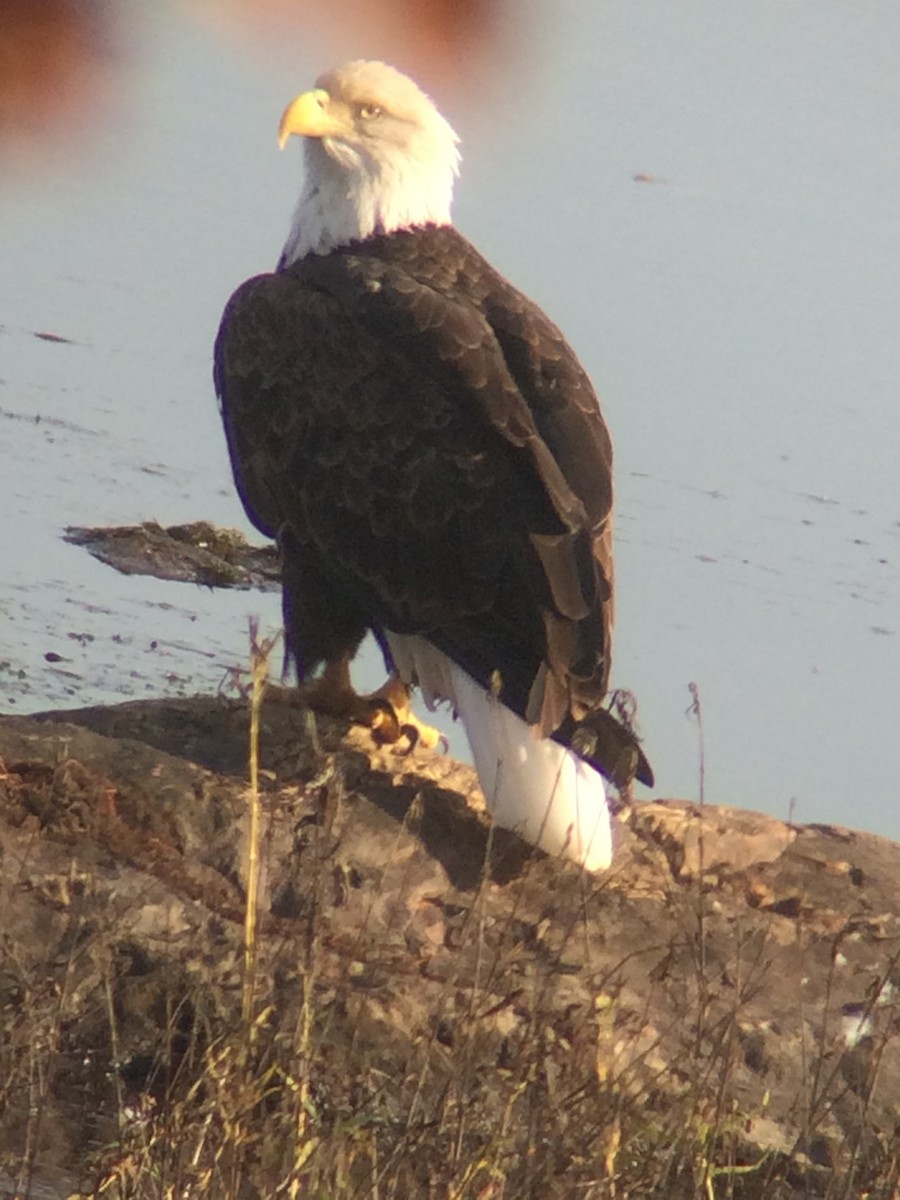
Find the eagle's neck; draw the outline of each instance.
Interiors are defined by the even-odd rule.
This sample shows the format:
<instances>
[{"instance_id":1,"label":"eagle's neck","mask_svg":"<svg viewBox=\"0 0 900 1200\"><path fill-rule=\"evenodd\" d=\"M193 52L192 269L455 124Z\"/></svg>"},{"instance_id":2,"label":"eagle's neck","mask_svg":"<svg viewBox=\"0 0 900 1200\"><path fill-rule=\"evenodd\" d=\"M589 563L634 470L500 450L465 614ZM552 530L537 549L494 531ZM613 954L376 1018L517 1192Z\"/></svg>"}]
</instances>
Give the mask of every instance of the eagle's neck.
<instances>
[{"instance_id":1,"label":"eagle's neck","mask_svg":"<svg viewBox=\"0 0 900 1200\"><path fill-rule=\"evenodd\" d=\"M318 140L309 140L306 149L307 177L278 266L285 267L310 253L325 254L341 246L379 234L426 225L447 225L451 223L450 211L456 162L425 162L400 156L376 162L354 161L348 164L335 161Z\"/></svg>"}]
</instances>

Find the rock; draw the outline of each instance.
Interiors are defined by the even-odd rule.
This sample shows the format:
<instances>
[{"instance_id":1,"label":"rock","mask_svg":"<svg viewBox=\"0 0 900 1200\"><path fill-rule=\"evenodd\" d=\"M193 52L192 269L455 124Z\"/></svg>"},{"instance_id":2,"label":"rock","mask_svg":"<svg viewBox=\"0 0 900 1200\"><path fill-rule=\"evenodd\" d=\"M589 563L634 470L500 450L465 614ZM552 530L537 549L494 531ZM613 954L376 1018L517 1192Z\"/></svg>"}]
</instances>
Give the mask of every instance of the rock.
<instances>
[{"instance_id":1,"label":"rock","mask_svg":"<svg viewBox=\"0 0 900 1200\"><path fill-rule=\"evenodd\" d=\"M900 950L900 846L838 827L790 826L761 814L673 801L623 806L617 816L618 851L611 871L591 877L488 826L472 770L441 756L375 749L364 732L271 703L262 712L259 930L249 974L244 941L250 830L247 781L248 719L244 703L199 698L0 719L2 911L0 1078L5 1079L0 1155L56 1194L138 1195L163 1173L177 1195L270 1196L295 1177L302 1194L372 1194L373 1180L394 1196L471 1195L568 1196L583 1194L644 1196L856 1194L897 1175L890 1146L900 1105L897 993Z\"/></svg>"}]
</instances>

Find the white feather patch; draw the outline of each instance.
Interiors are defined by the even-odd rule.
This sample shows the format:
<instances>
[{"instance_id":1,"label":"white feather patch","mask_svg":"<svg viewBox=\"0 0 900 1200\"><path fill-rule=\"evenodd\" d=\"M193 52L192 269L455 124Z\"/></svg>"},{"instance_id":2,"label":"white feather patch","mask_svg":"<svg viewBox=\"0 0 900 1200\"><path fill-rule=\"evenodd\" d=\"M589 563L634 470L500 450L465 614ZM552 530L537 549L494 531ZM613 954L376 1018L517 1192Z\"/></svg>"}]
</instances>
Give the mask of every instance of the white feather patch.
<instances>
[{"instance_id":1,"label":"white feather patch","mask_svg":"<svg viewBox=\"0 0 900 1200\"><path fill-rule=\"evenodd\" d=\"M483 792L494 821L552 855L563 854L591 871L606 869L612 861L612 832L604 779L574 753L550 739L542 738L525 722L476 683L471 677L421 636L387 634L396 667L405 681L419 684L430 708L439 700L449 701L464 724Z\"/></svg>"}]
</instances>

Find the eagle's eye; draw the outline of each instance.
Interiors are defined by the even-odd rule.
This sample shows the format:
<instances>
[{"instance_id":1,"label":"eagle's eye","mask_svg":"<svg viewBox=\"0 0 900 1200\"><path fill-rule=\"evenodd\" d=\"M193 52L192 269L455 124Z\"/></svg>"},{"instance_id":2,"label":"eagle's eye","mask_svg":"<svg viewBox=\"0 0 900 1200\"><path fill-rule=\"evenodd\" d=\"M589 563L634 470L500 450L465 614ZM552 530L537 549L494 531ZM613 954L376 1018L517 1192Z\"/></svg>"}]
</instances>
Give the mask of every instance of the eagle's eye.
<instances>
[{"instance_id":1,"label":"eagle's eye","mask_svg":"<svg viewBox=\"0 0 900 1200\"><path fill-rule=\"evenodd\" d=\"M363 120L370 121L378 119L382 115L383 111L381 107L375 104L368 103L359 105L358 110L358 114Z\"/></svg>"}]
</instances>

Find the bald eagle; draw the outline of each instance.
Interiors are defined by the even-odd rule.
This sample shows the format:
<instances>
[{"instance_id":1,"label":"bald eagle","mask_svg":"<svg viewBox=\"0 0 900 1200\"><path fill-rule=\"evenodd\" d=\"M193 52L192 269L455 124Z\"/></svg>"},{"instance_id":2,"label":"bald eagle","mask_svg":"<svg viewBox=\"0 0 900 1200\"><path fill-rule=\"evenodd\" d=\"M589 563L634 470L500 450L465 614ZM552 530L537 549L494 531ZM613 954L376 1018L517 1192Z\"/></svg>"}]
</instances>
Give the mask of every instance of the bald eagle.
<instances>
[{"instance_id":1,"label":"bald eagle","mask_svg":"<svg viewBox=\"0 0 900 1200\"><path fill-rule=\"evenodd\" d=\"M564 337L539 308L505 280L451 224L450 203L459 157L456 133L414 82L382 62L356 61L328 72L286 108L278 136L282 146L293 133L305 139L305 183L277 269L241 284L226 306L215 347L214 372L236 484L249 518L281 548L286 643L301 683L317 676L349 689L349 663L368 629L376 635L389 669L406 684L420 686L429 705L446 700L463 721L493 819L552 853L564 853L592 870L609 865L612 847L604 774L618 784L653 776L633 734L601 706L608 689L613 605L611 442L589 379Z\"/></svg>"}]
</instances>

